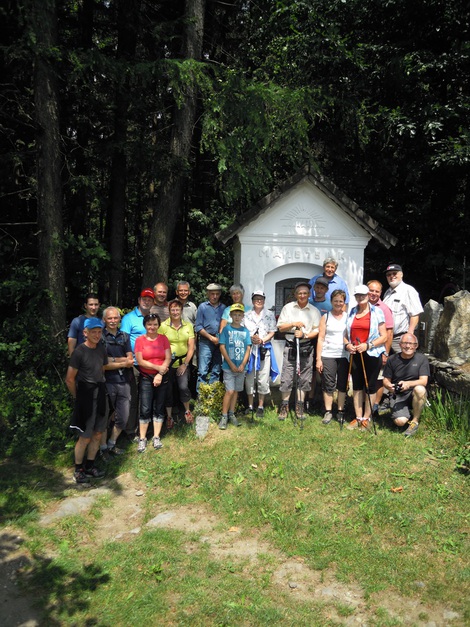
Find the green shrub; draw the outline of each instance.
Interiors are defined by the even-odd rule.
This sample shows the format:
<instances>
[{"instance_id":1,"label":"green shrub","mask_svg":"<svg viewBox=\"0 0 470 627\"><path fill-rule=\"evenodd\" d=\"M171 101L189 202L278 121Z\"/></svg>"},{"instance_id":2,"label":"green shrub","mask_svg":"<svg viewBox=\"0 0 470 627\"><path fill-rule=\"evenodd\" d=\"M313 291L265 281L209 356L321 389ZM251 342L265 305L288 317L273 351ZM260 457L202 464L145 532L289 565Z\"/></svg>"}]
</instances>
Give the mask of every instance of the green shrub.
<instances>
[{"instance_id":1,"label":"green shrub","mask_svg":"<svg viewBox=\"0 0 470 627\"><path fill-rule=\"evenodd\" d=\"M219 381L212 384L201 384L199 388L198 400L195 406L194 411L195 415L202 415L207 416L216 421L220 416L225 389L223 384Z\"/></svg>"},{"instance_id":2,"label":"green shrub","mask_svg":"<svg viewBox=\"0 0 470 627\"><path fill-rule=\"evenodd\" d=\"M428 426L442 432L450 432L458 444L463 446L470 438L470 428L468 416L470 415L470 400L462 395L458 396L452 395L448 391L437 388L433 394L429 397L429 405L426 410L426 422Z\"/></svg>"}]
</instances>

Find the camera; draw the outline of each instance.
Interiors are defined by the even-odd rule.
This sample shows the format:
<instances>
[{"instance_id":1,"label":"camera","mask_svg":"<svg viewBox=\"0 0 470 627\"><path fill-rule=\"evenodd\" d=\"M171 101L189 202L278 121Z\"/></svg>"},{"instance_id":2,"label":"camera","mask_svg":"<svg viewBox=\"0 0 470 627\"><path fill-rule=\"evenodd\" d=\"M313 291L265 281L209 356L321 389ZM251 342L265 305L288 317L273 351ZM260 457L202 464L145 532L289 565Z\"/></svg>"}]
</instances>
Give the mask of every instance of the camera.
<instances>
[{"instance_id":1,"label":"camera","mask_svg":"<svg viewBox=\"0 0 470 627\"><path fill-rule=\"evenodd\" d=\"M394 384L394 388L393 399L395 399L397 394L399 394L403 391L402 386L403 388L402 384L398 383Z\"/></svg>"}]
</instances>

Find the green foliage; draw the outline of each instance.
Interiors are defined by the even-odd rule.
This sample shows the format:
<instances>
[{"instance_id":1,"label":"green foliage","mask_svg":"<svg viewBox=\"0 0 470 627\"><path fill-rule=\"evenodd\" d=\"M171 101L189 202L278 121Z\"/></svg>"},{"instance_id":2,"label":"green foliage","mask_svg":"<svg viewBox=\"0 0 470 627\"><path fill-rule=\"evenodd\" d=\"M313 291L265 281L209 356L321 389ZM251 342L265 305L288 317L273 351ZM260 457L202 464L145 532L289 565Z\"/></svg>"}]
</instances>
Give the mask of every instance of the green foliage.
<instances>
[{"instance_id":1,"label":"green foliage","mask_svg":"<svg viewBox=\"0 0 470 627\"><path fill-rule=\"evenodd\" d=\"M459 469L466 473L470 473L470 442L467 442L461 449L458 454L456 460L456 464Z\"/></svg>"},{"instance_id":2,"label":"green foliage","mask_svg":"<svg viewBox=\"0 0 470 627\"><path fill-rule=\"evenodd\" d=\"M212 384L201 384L199 390L198 399L194 409L194 414L197 415L209 416L211 419L216 420L220 417L220 413L222 408L222 403L225 392L224 384L219 381Z\"/></svg>"},{"instance_id":3,"label":"green foliage","mask_svg":"<svg viewBox=\"0 0 470 627\"><path fill-rule=\"evenodd\" d=\"M470 399L466 398L462 395L457 397L445 390L437 388L429 400L429 406L426 410L426 424L440 432L449 432L461 446L465 445L468 441L470 437L470 426L469 422L470 408Z\"/></svg>"}]
</instances>

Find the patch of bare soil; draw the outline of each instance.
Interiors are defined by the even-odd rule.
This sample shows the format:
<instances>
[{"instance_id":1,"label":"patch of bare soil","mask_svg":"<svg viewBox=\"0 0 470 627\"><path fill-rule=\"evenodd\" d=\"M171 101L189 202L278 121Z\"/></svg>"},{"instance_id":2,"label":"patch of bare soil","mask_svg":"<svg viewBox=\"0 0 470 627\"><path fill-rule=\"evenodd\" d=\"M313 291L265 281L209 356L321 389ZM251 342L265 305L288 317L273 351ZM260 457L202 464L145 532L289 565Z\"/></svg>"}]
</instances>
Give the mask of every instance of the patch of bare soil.
<instances>
[{"instance_id":1,"label":"patch of bare soil","mask_svg":"<svg viewBox=\"0 0 470 627\"><path fill-rule=\"evenodd\" d=\"M307 603L313 601L324 605L325 618L343 625L367 625L375 623L378 609L406 625L411 624L426 627L442 627L463 625L463 617L441 606L429 606L422 603L418 594L405 598L388 591L374 594L366 602L362 588L356 584L345 584L338 581L332 569L317 571L311 569L302 558L288 558L253 531L247 531L239 527L228 527L206 507L201 505L188 505L155 512L155 516L144 526L179 530L193 534L185 547L188 553L198 550L200 543L208 543L212 557L222 561L239 560L246 569L265 567L268 562L273 589ZM145 489L138 485L130 474L124 474L109 484L86 491L78 490L43 515L41 523L47 525L64 516L84 511L92 506L98 497L104 495L112 499L113 506L103 509L102 515L96 523L94 538L97 543L109 540L125 541L140 533L143 527ZM1 620L4 625L34 627L40 624L31 599L19 590L15 583L16 575L29 561L18 537L7 532L1 543L0 577L3 582L0 598L0 610L2 617L8 616L9 621ZM194 541L194 533L200 536Z\"/></svg>"}]
</instances>

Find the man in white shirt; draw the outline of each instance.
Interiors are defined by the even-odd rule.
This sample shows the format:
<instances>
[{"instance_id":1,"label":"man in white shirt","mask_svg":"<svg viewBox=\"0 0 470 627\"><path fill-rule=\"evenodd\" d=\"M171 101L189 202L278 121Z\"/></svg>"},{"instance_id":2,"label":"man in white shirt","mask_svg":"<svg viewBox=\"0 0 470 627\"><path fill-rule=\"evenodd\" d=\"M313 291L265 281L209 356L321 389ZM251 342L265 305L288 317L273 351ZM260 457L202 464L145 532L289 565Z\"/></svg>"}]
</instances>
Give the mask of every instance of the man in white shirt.
<instances>
[{"instance_id":1,"label":"man in white shirt","mask_svg":"<svg viewBox=\"0 0 470 627\"><path fill-rule=\"evenodd\" d=\"M397 264L389 264L386 269L385 272L389 287L385 293L383 301L389 307L392 312L394 324L393 333L392 352L397 353L401 352L400 345L400 340L405 333L414 334L419 322L419 317L423 310L419 295L415 288L403 282L403 274L402 267Z\"/></svg>"},{"instance_id":2,"label":"man in white shirt","mask_svg":"<svg viewBox=\"0 0 470 627\"><path fill-rule=\"evenodd\" d=\"M296 366L296 351L298 346L300 350L300 373L297 382L296 415L302 418L305 392L309 392L311 386L313 357L314 348L313 341L318 335L321 315L317 308L309 304L310 288L309 282L301 282L296 284L294 292L296 301L286 304L281 311L277 325L279 331L286 334L286 345L284 349L280 389L282 400L278 418L283 421L287 417L289 400L293 385Z\"/></svg>"}]
</instances>

